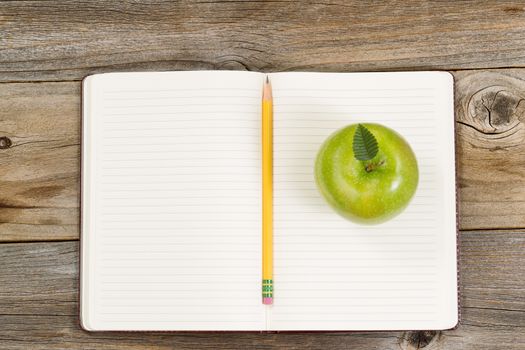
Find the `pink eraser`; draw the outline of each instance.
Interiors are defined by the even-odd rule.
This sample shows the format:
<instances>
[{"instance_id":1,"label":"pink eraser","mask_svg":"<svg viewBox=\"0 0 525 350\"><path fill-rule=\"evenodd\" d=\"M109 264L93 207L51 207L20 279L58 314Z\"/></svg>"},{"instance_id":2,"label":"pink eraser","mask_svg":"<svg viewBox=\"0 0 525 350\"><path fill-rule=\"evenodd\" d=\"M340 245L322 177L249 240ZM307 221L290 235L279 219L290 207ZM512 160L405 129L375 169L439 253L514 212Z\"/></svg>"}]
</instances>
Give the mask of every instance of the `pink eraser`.
<instances>
[{"instance_id":1,"label":"pink eraser","mask_svg":"<svg viewBox=\"0 0 525 350\"><path fill-rule=\"evenodd\" d=\"M273 303L273 298L271 297L263 297L263 304L268 305L274 304Z\"/></svg>"}]
</instances>

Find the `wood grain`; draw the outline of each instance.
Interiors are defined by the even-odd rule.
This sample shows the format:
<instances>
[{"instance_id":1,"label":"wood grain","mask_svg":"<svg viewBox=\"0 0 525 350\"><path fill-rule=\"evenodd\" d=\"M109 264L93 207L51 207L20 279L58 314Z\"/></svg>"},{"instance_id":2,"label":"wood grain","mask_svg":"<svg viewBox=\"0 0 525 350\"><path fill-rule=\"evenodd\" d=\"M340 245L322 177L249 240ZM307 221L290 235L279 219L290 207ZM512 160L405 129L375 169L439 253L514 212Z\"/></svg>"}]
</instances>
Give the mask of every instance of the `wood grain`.
<instances>
[{"instance_id":1,"label":"wood grain","mask_svg":"<svg viewBox=\"0 0 525 350\"><path fill-rule=\"evenodd\" d=\"M460 209L460 224L461 229L496 228L508 228L525 227L525 70L470 71L455 72L457 151L459 163Z\"/></svg>"},{"instance_id":2,"label":"wood grain","mask_svg":"<svg viewBox=\"0 0 525 350\"><path fill-rule=\"evenodd\" d=\"M85 349L190 349L198 348L208 349L266 349L270 348L289 349L342 349L355 348L378 349L414 349L425 344L427 349L522 349L525 345L525 300L522 294L525 284L525 231L508 231L498 232L477 231L473 232L462 232L460 237L461 255L462 324L456 330L439 332L389 332L260 334L256 333L126 333L122 332L94 333L83 332L79 327L77 318L78 310L78 242L20 243L0 244L0 323L0 349L27 349L28 344L38 344L38 349L56 349L81 347Z\"/></svg>"},{"instance_id":3,"label":"wood grain","mask_svg":"<svg viewBox=\"0 0 525 350\"><path fill-rule=\"evenodd\" d=\"M79 174L80 82L48 82L44 83L10 83L0 84L0 178L0 241L17 241L78 239L79 221ZM525 218L525 123L525 70L506 70L470 71L455 72L456 86L456 112L460 229L481 229L525 228Z\"/></svg>"},{"instance_id":4,"label":"wood grain","mask_svg":"<svg viewBox=\"0 0 525 350\"><path fill-rule=\"evenodd\" d=\"M37 83L35 84L0 84L0 136L4 141L4 147L0 144L0 236L0 241L78 239L79 212L80 106L80 83Z\"/></svg>"},{"instance_id":5,"label":"wood grain","mask_svg":"<svg viewBox=\"0 0 525 350\"><path fill-rule=\"evenodd\" d=\"M111 71L201 69L236 69L262 71L316 70L321 71L355 71L492 68L525 66L525 7L522 1L485 0L481 1L418 1L414 0L378 1L311 0L247 1L205 0L167 1L137 1L70 0L66 1L0 1L0 81L78 80L89 73Z\"/></svg>"}]
</instances>

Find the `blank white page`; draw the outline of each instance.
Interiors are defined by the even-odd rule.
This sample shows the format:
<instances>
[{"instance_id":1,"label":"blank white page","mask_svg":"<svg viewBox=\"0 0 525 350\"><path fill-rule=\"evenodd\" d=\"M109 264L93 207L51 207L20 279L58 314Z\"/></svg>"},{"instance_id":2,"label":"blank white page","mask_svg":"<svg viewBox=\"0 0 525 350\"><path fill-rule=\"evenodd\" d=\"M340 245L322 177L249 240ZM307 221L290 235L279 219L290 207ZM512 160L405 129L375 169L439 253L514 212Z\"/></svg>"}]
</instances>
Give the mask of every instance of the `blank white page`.
<instances>
[{"instance_id":1,"label":"blank white page","mask_svg":"<svg viewBox=\"0 0 525 350\"><path fill-rule=\"evenodd\" d=\"M441 72L413 72L409 73L361 73L341 74L319 73L280 73L271 75L274 104L274 300L269 319L269 330L363 330L444 329L453 327L457 321L456 226L453 94L453 81L450 74ZM378 226L365 226L354 224L337 215L325 202L317 190L314 179L314 161L322 142L334 131L350 123L375 122L391 127L405 137L414 150L419 164L420 180L416 194L405 211L394 219Z\"/></svg>"},{"instance_id":2,"label":"blank white page","mask_svg":"<svg viewBox=\"0 0 525 350\"><path fill-rule=\"evenodd\" d=\"M261 330L265 328L265 310L261 303L261 204L260 131L262 74L247 72L167 72L163 73L116 73L91 76L84 80L82 239L81 318L83 326L90 330Z\"/></svg>"}]
</instances>

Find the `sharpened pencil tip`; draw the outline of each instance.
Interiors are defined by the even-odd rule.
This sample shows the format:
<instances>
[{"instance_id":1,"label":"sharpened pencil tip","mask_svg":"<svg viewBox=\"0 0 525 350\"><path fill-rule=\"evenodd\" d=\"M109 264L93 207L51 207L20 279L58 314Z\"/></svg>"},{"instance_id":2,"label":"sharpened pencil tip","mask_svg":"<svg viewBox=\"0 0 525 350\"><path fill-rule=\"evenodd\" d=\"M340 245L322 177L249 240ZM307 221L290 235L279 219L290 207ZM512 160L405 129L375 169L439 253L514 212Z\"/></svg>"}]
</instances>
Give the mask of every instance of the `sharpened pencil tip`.
<instances>
[{"instance_id":1,"label":"sharpened pencil tip","mask_svg":"<svg viewBox=\"0 0 525 350\"><path fill-rule=\"evenodd\" d=\"M272 100L272 97L271 84L267 75L266 78L263 84L263 100L270 101Z\"/></svg>"}]
</instances>

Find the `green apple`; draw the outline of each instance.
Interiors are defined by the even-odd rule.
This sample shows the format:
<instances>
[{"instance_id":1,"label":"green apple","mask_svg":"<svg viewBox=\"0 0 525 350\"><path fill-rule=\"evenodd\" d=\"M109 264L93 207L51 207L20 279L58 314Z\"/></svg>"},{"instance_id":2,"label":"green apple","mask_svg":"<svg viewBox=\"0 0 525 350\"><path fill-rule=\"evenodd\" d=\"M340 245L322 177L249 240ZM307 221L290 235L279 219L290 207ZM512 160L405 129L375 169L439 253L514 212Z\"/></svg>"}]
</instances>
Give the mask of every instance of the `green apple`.
<instances>
[{"instance_id":1,"label":"green apple","mask_svg":"<svg viewBox=\"0 0 525 350\"><path fill-rule=\"evenodd\" d=\"M315 167L316 182L320 192L327 201L340 215L354 222L365 224L376 224L384 222L396 216L404 210L415 193L418 185L419 175L417 161L414 153L407 141L399 134L393 130L380 124L368 123L350 125L334 132L322 145L317 156Z\"/></svg>"}]
</instances>

